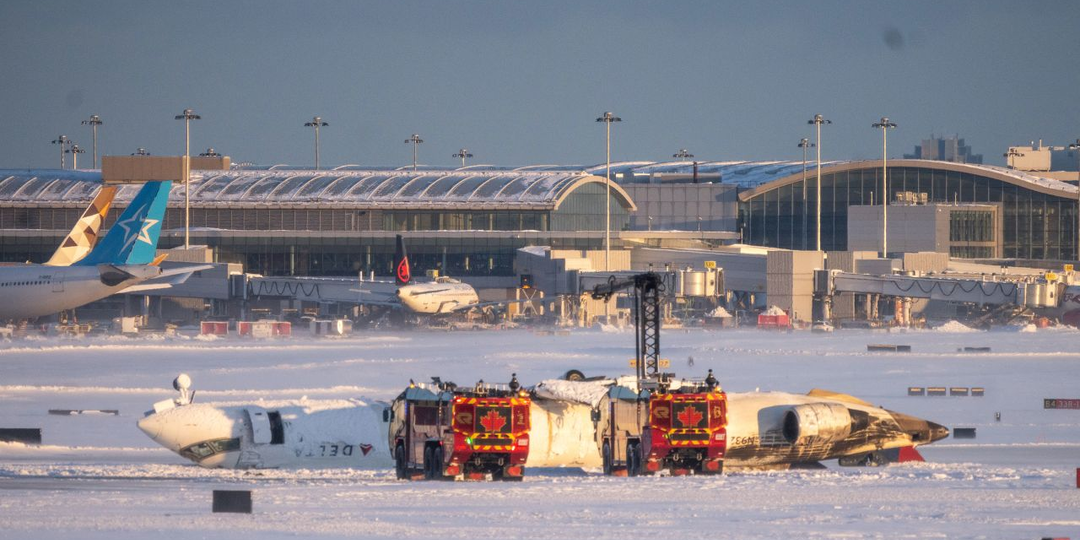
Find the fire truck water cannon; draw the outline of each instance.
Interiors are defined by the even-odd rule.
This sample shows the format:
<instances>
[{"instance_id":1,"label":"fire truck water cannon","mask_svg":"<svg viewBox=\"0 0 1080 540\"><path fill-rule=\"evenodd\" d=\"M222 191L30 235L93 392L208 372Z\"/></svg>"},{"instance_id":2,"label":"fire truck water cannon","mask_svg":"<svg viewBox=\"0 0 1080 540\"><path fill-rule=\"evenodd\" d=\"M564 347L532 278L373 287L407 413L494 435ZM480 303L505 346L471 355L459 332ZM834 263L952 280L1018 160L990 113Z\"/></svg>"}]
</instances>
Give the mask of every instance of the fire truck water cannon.
<instances>
[{"instance_id":1,"label":"fire truck water cannon","mask_svg":"<svg viewBox=\"0 0 1080 540\"><path fill-rule=\"evenodd\" d=\"M659 275L649 272L621 280L613 279L594 288L592 298L608 300L618 291L633 291L635 311L634 316L636 335L636 388L614 385L600 401L593 413L597 440L605 473L632 476L668 471L672 474L721 474L727 445L727 398L710 369L706 378L698 381L676 379L674 374L660 372L659 338L660 322L659 298L664 286Z\"/></svg>"},{"instance_id":2,"label":"fire truck water cannon","mask_svg":"<svg viewBox=\"0 0 1080 540\"><path fill-rule=\"evenodd\" d=\"M495 480L520 481L524 474L524 465L528 456L531 397L522 389L515 373L508 384L493 384L480 381L473 387L460 387L435 377L430 385L412 383L391 405L387 412L389 427L389 442L399 479L455 479L478 480L490 477Z\"/></svg>"}]
</instances>

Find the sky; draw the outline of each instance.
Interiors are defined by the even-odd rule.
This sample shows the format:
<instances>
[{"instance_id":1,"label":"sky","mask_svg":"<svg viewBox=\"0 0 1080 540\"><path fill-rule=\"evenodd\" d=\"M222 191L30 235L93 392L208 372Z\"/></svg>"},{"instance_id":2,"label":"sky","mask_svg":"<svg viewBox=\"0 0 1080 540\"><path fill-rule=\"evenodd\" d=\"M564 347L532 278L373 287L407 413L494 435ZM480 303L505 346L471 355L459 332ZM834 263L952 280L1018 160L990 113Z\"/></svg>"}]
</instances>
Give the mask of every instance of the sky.
<instances>
[{"instance_id":1,"label":"sky","mask_svg":"<svg viewBox=\"0 0 1080 540\"><path fill-rule=\"evenodd\" d=\"M469 162L502 165L603 163L605 156L604 126L595 119L610 110L623 119L612 128L612 160L664 160L683 147L702 160L800 160L799 138L815 136L806 121L818 112L834 122L822 129L822 159L869 159L881 156L881 132L870 125L886 115L899 126L888 133L889 157L900 157L929 135L959 135L991 164L1001 164L1006 147L1040 140L1060 146L1080 138L1080 2L950 1L625 1L248 1L6 0L0 4L0 168L58 167L57 136L66 135L90 151L92 131L80 121L100 115L99 154L128 155L141 146L155 155L181 155L184 149L184 125L173 117L189 107L203 117L191 125L192 153L214 148L239 163L313 165L314 133L303 125L317 114L330 124L321 130L322 165L398 166L412 163L411 133L421 135L420 163L447 168L461 162L451 156L464 147L476 156ZM90 153L81 157L79 167L89 167Z\"/></svg>"}]
</instances>

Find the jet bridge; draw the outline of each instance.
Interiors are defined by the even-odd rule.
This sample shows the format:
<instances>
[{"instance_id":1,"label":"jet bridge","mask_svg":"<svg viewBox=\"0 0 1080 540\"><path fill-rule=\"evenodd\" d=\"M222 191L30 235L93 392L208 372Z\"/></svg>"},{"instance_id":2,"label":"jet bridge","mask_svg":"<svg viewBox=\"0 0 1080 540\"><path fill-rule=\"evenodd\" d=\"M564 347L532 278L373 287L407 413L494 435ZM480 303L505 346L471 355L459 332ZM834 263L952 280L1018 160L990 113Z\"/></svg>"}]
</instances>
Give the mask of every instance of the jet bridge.
<instances>
[{"instance_id":1,"label":"jet bridge","mask_svg":"<svg viewBox=\"0 0 1080 540\"><path fill-rule=\"evenodd\" d=\"M1061 284L1054 281L1024 279L1015 281L999 279L992 280L970 277L913 276L901 275L871 275L822 270L815 271L815 296L828 297L836 293L850 293L936 300L987 305L1011 305L1035 308L1057 307Z\"/></svg>"}]
</instances>

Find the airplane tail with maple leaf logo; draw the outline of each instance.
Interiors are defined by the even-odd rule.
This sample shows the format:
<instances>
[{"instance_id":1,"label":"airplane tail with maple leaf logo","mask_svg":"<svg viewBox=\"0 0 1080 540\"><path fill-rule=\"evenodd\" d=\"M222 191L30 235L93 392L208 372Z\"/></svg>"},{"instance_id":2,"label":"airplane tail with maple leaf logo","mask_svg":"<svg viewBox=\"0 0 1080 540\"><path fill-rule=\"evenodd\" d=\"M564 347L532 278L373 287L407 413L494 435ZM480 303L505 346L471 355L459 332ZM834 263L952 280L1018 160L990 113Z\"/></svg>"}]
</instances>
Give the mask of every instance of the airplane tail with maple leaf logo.
<instances>
[{"instance_id":1,"label":"airplane tail with maple leaf logo","mask_svg":"<svg viewBox=\"0 0 1080 540\"><path fill-rule=\"evenodd\" d=\"M396 235L396 248L394 262L394 272L396 285L401 286L409 284L411 280L411 267L406 250L403 235Z\"/></svg>"},{"instance_id":2,"label":"airplane tail with maple leaf logo","mask_svg":"<svg viewBox=\"0 0 1080 540\"><path fill-rule=\"evenodd\" d=\"M74 265L79 266L93 266L101 264L122 265L143 265L152 263L155 259L158 241L165 214L167 202L172 185L172 181L152 181L144 185L97 246L84 258Z\"/></svg>"}]
</instances>

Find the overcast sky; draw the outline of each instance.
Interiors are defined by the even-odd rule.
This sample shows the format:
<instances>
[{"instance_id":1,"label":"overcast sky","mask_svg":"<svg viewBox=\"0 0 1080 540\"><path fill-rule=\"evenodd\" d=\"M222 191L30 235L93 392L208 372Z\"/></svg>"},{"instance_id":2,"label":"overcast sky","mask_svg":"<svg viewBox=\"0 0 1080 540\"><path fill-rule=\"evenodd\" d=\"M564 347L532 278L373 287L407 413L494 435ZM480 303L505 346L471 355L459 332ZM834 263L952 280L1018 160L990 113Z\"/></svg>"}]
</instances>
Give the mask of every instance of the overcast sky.
<instances>
[{"instance_id":1,"label":"overcast sky","mask_svg":"<svg viewBox=\"0 0 1080 540\"><path fill-rule=\"evenodd\" d=\"M411 163L410 133L421 134L420 162L452 167L456 150L468 146L478 164L593 164L604 161L603 126L594 120L607 109L624 119L613 128L613 160L659 160L685 147L702 160L799 159L798 139L812 134L806 121L818 112L835 122L823 131L823 159L877 158L881 153L881 134L869 126L885 114L900 126L889 133L889 155L898 157L930 134L958 134L990 163L1002 163L1005 147L1040 139L1059 146L1080 137L1080 2L926 1L775 2L401 1L208 2L4 0L0 6L0 168L56 167L59 149L49 142L64 133L89 150L91 131L79 122L96 113L104 120L99 139L101 154L128 154L143 146L156 156L183 153L183 125L172 118L190 106L203 118L192 125L193 154L212 146L237 161L313 165L313 132L302 124L319 114L331 125L322 130L322 164L397 165Z\"/></svg>"}]
</instances>

